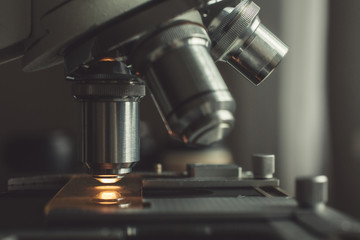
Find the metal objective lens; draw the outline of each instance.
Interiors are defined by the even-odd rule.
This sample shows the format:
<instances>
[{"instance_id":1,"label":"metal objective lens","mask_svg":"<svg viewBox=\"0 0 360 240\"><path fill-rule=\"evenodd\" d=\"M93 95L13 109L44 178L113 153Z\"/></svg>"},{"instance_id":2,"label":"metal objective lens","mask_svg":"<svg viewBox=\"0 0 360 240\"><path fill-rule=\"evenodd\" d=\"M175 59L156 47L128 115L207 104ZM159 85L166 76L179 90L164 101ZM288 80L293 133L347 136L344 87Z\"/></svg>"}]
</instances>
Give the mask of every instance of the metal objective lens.
<instances>
[{"instance_id":1,"label":"metal objective lens","mask_svg":"<svg viewBox=\"0 0 360 240\"><path fill-rule=\"evenodd\" d=\"M267 78L285 56L288 51L288 47L262 24L258 16L260 9L253 1L243 0L234 8L225 8L212 22L209 27L209 34L213 42L211 53L215 61L221 61L226 62L252 82L257 85Z\"/></svg>"},{"instance_id":2,"label":"metal objective lens","mask_svg":"<svg viewBox=\"0 0 360 240\"><path fill-rule=\"evenodd\" d=\"M75 79L72 90L74 96L81 102L82 106L83 142L83 161L95 178L104 183L109 183L118 181L120 176L131 172L131 168L138 162L140 157L139 120L139 104L140 100L145 94L145 87L142 81L127 73L117 72L117 65L122 64L118 62L104 61L98 63L96 71L90 71L90 73L80 74ZM101 66L106 69L105 73L101 73ZM113 64L114 72L109 71Z\"/></svg>"},{"instance_id":3,"label":"metal objective lens","mask_svg":"<svg viewBox=\"0 0 360 240\"><path fill-rule=\"evenodd\" d=\"M144 39L138 46L132 56L132 62L135 69L145 75L145 79L170 135L175 137L188 144L201 145L209 145L222 139L230 130L234 123L233 113L235 109L235 103L209 53L211 43L206 31L201 25L183 21L176 21Z\"/></svg>"}]
</instances>

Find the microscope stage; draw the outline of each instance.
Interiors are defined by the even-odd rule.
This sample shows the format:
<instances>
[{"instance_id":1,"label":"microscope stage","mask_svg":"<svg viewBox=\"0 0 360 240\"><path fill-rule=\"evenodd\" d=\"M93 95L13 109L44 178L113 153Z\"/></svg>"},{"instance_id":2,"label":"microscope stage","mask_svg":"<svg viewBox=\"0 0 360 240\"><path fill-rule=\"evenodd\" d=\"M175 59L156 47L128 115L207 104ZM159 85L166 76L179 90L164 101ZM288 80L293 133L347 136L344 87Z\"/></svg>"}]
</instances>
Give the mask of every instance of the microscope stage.
<instances>
[{"instance_id":1,"label":"microscope stage","mask_svg":"<svg viewBox=\"0 0 360 240\"><path fill-rule=\"evenodd\" d=\"M285 195L282 191L270 185L275 185L277 181L267 180L248 180L230 179L222 181L217 180L188 178L145 178L137 174L130 174L115 184L102 184L88 175L74 176L48 204L45 211L49 222L58 222L103 223L110 224L148 222L165 221L220 220L232 219L243 220L265 220L269 218L284 218L289 217L296 206L296 201ZM270 184L267 186L260 186L266 183ZM254 186L248 185L252 181Z\"/></svg>"},{"instance_id":2,"label":"microscope stage","mask_svg":"<svg viewBox=\"0 0 360 240\"><path fill-rule=\"evenodd\" d=\"M35 194L41 194L41 184L48 190L57 183L63 182L66 176L59 176L13 179L9 182L9 193L0 197L1 211L10 213L12 224L8 223L5 228L0 225L0 238L14 235L22 239L167 239L218 239L223 236L229 239L322 239L330 237L351 237L351 239L360 239L360 223L324 205L318 208L302 208L298 206L297 201L286 194L278 187L279 182L276 178L266 179L258 179L245 175L239 178L233 177L192 177L188 175L163 172L159 173L130 173L114 184L104 184L89 175L78 175L68 176L68 181L44 207L45 198L39 203ZM14 201L13 207L3 205ZM45 209L45 214L39 215L41 210Z\"/></svg>"}]
</instances>

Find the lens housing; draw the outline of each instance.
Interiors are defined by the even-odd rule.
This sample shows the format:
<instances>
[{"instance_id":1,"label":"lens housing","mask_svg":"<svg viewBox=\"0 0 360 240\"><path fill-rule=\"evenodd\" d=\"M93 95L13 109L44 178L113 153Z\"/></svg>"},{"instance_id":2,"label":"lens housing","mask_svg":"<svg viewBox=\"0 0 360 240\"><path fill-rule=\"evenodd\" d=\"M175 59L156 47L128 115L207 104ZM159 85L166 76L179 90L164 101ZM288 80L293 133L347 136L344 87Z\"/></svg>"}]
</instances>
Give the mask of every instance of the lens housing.
<instances>
[{"instance_id":1,"label":"lens housing","mask_svg":"<svg viewBox=\"0 0 360 240\"><path fill-rule=\"evenodd\" d=\"M211 54L215 61L222 61L227 63L253 83L257 85L267 78L278 65L284 57L288 51L288 47L261 23L258 15L260 8L253 1L243 0L234 8L225 8L211 23L209 27L209 34L213 42Z\"/></svg>"},{"instance_id":2,"label":"lens housing","mask_svg":"<svg viewBox=\"0 0 360 240\"><path fill-rule=\"evenodd\" d=\"M96 70L89 73L82 73L74 77L75 81L72 87L72 94L81 102L82 108L82 152L84 165L88 168L90 173L94 175L98 178L102 178L109 175L114 176L128 174L140 158L139 116L139 104L141 99L145 94L145 86L142 80L125 72L126 68L119 62L99 62L97 66L93 66Z\"/></svg>"},{"instance_id":3,"label":"lens housing","mask_svg":"<svg viewBox=\"0 0 360 240\"><path fill-rule=\"evenodd\" d=\"M188 144L199 145L209 145L222 139L230 130L234 123L233 113L235 109L235 103L216 66L209 53L211 42L203 25L186 21L176 21L158 30L141 41L132 55L131 59L134 69L143 75L170 135L179 139Z\"/></svg>"}]
</instances>

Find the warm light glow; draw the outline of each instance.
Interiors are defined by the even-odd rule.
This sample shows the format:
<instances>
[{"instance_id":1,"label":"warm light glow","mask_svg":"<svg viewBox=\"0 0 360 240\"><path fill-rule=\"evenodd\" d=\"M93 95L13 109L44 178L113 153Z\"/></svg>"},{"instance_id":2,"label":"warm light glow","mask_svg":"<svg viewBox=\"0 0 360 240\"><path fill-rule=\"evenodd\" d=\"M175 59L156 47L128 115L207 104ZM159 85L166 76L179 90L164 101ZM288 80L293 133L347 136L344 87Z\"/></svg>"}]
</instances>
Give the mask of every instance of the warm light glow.
<instances>
[{"instance_id":1,"label":"warm light glow","mask_svg":"<svg viewBox=\"0 0 360 240\"><path fill-rule=\"evenodd\" d=\"M119 181L121 179L117 178L95 178L95 179L104 184L113 184Z\"/></svg>"},{"instance_id":2,"label":"warm light glow","mask_svg":"<svg viewBox=\"0 0 360 240\"><path fill-rule=\"evenodd\" d=\"M102 191L96 195L95 200L100 204L117 204L123 199L118 191Z\"/></svg>"},{"instance_id":3,"label":"warm light glow","mask_svg":"<svg viewBox=\"0 0 360 240\"><path fill-rule=\"evenodd\" d=\"M111 185L106 186L106 185L104 186L95 186L94 188L97 190L119 190L123 188L121 186Z\"/></svg>"},{"instance_id":4,"label":"warm light glow","mask_svg":"<svg viewBox=\"0 0 360 240\"><path fill-rule=\"evenodd\" d=\"M98 198L104 200L115 200L119 198L120 197L120 193L116 191L104 191L99 193Z\"/></svg>"},{"instance_id":5,"label":"warm light glow","mask_svg":"<svg viewBox=\"0 0 360 240\"><path fill-rule=\"evenodd\" d=\"M101 62L113 62L116 60L113 58L109 57L105 57L99 60Z\"/></svg>"},{"instance_id":6,"label":"warm light glow","mask_svg":"<svg viewBox=\"0 0 360 240\"><path fill-rule=\"evenodd\" d=\"M115 175L96 175L92 177L96 178L95 179L104 184L113 184L117 182L122 179L123 176Z\"/></svg>"},{"instance_id":7,"label":"warm light glow","mask_svg":"<svg viewBox=\"0 0 360 240\"><path fill-rule=\"evenodd\" d=\"M183 135L182 138L183 142L186 144L190 143L189 142L188 138L187 137Z\"/></svg>"}]
</instances>

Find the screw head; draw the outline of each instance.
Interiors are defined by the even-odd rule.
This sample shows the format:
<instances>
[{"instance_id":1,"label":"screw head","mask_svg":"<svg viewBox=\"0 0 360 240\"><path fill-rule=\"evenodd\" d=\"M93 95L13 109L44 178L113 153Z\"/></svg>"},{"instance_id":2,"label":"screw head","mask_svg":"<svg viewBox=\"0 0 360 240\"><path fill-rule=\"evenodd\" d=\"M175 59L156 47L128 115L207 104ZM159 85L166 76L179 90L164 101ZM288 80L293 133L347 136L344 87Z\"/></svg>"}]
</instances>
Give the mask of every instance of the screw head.
<instances>
[{"instance_id":1,"label":"screw head","mask_svg":"<svg viewBox=\"0 0 360 240\"><path fill-rule=\"evenodd\" d=\"M275 155L271 154L255 154L252 156L252 160L253 172L255 178L264 179L268 179L273 178L273 175L275 171Z\"/></svg>"},{"instance_id":2,"label":"screw head","mask_svg":"<svg viewBox=\"0 0 360 240\"><path fill-rule=\"evenodd\" d=\"M323 205L327 202L328 198L328 177L321 175L323 176L307 177L301 177L296 179L296 198L300 207L305 208L314 208Z\"/></svg>"}]
</instances>

